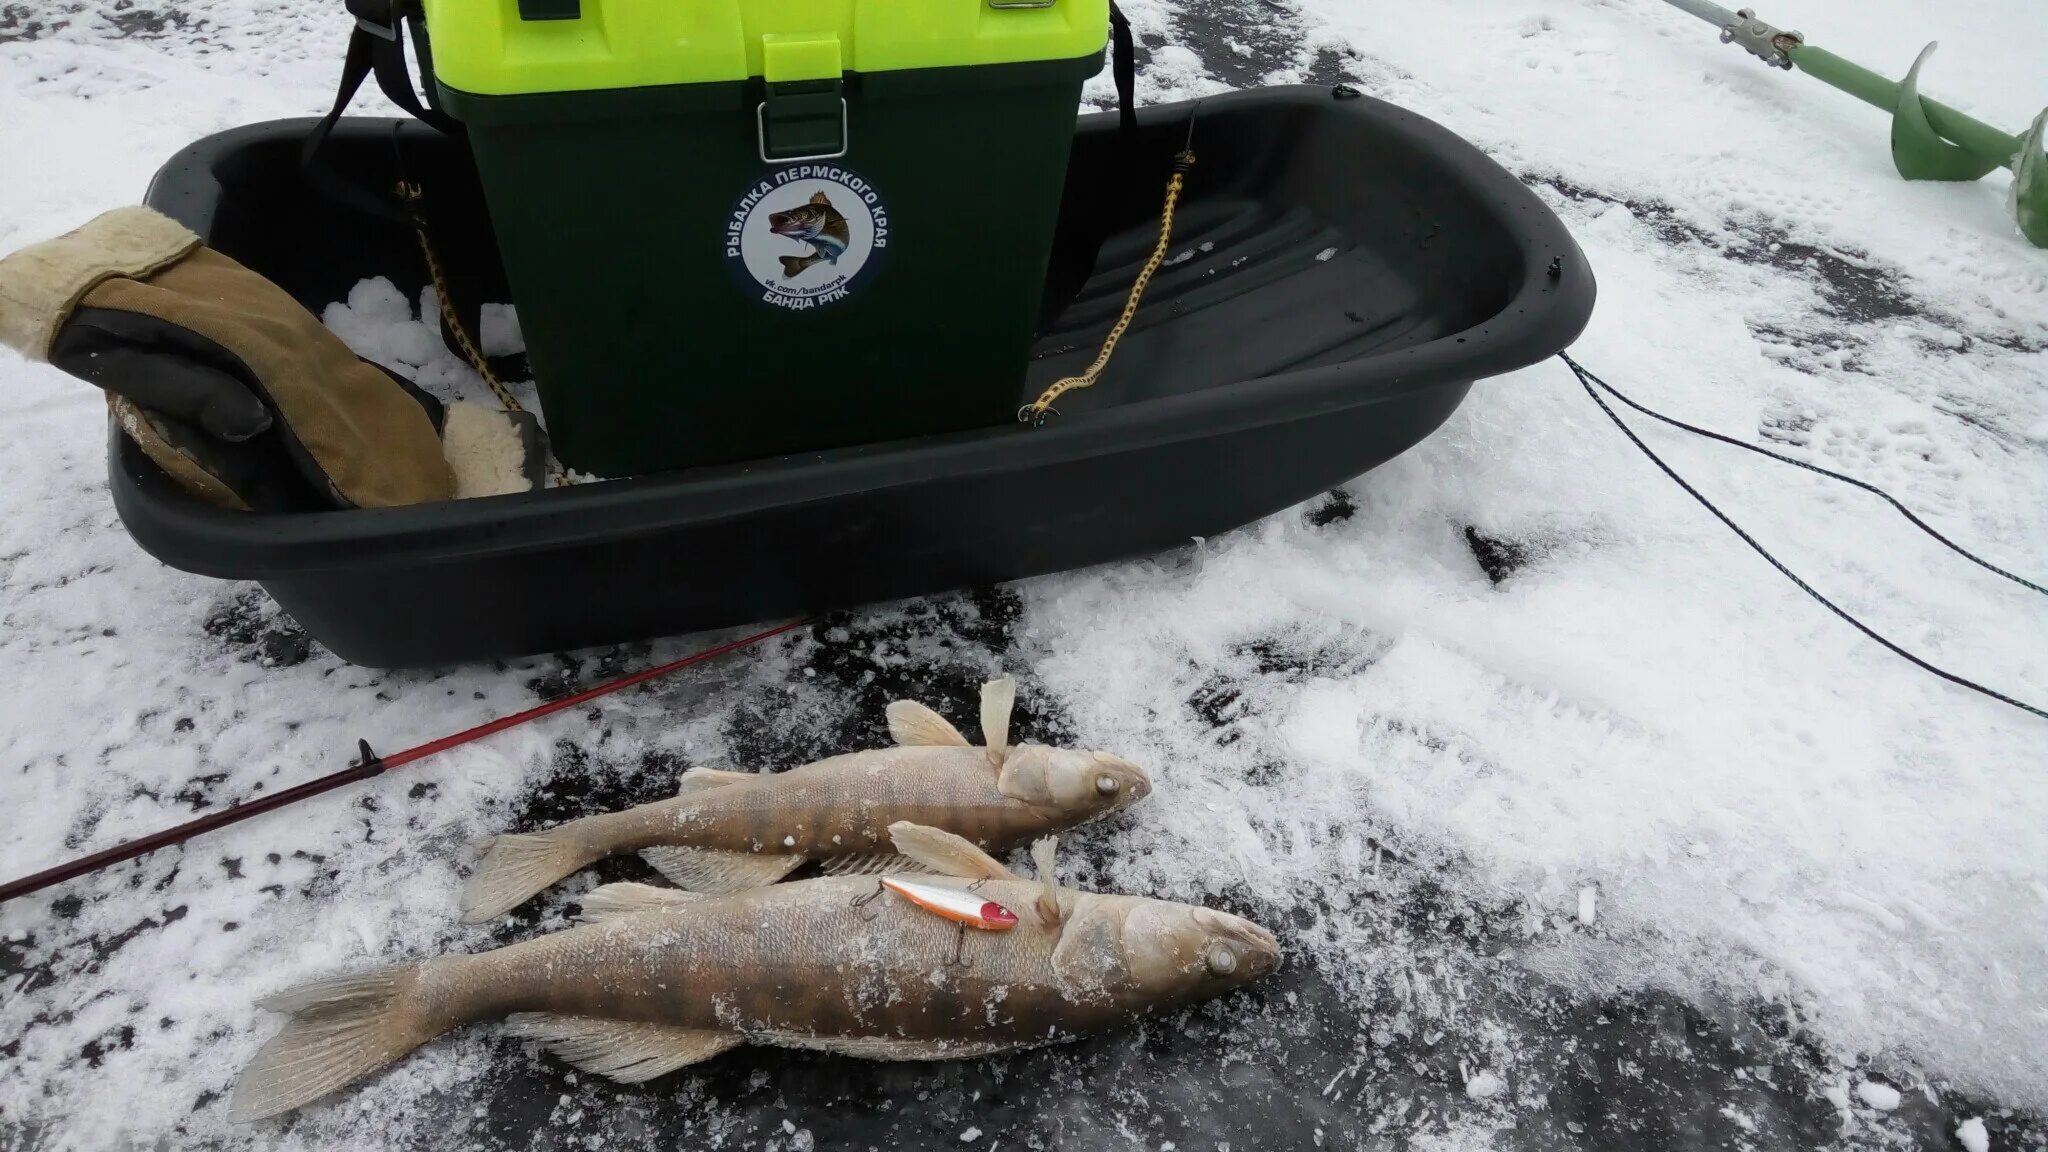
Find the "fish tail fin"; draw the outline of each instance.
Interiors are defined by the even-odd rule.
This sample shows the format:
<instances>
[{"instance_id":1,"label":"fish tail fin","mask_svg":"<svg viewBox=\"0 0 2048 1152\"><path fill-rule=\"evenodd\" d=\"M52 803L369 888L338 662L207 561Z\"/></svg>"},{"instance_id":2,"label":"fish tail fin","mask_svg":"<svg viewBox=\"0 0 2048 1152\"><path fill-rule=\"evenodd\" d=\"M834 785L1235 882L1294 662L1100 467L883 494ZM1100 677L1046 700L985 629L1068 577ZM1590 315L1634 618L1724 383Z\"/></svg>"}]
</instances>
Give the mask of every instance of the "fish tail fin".
<instances>
[{"instance_id":1,"label":"fish tail fin","mask_svg":"<svg viewBox=\"0 0 2048 1152\"><path fill-rule=\"evenodd\" d=\"M567 824L541 832L503 835L478 841L485 852L463 888L460 900L461 919L467 924L489 920L508 912L536 894L597 859L581 836Z\"/></svg>"},{"instance_id":2,"label":"fish tail fin","mask_svg":"<svg viewBox=\"0 0 2048 1152\"><path fill-rule=\"evenodd\" d=\"M313 983L260 1001L260 1007L293 1015L291 1021L257 1053L236 1084L229 1106L229 1119L244 1124L298 1108L382 1068L446 1029L427 1024L407 996L418 975L417 966L407 965Z\"/></svg>"},{"instance_id":3,"label":"fish tail fin","mask_svg":"<svg viewBox=\"0 0 2048 1152\"><path fill-rule=\"evenodd\" d=\"M785 279L792 278L806 270L818 261L818 256L782 256L780 259Z\"/></svg>"}]
</instances>

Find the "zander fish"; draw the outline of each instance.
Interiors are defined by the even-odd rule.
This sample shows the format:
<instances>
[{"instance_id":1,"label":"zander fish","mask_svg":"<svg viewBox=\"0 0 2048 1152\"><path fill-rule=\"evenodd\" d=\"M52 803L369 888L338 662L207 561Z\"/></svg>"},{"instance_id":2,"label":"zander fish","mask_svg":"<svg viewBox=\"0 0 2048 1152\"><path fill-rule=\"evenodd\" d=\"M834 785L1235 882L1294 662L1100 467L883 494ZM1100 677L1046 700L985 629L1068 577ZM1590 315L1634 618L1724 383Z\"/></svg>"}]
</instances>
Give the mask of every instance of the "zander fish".
<instances>
[{"instance_id":1,"label":"zander fish","mask_svg":"<svg viewBox=\"0 0 2048 1152\"><path fill-rule=\"evenodd\" d=\"M823 877L718 897L628 883L600 887L584 902L588 924L486 953L454 956L313 984L261 1002L294 1018L256 1056L233 1092L231 1118L245 1122L297 1108L381 1068L442 1033L471 1022L507 1017L512 1033L538 1041L575 1067L624 1082L642 1082L749 1042L884 1060L931 1060L969 1057L1069 1040L1145 1013L1223 994L1275 969L1281 954L1272 933L1248 920L1195 905L1059 888L1051 878L1052 841L1035 845L1040 876L1027 881L960 838L934 829L899 823L893 836L900 851L938 875L918 880L951 885L1018 911L1018 923L1003 932L977 931L884 891L875 877Z\"/></svg>"},{"instance_id":2,"label":"zander fish","mask_svg":"<svg viewBox=\"0 0 2048 1152\"><path fill-rule=\"evenodd\" d=\"M806 203L790 210L771 213L769 219L770 231L774 234L807 243L813 251L807 256L780 256L785 280L792 280L809 268L820 262L836 263L850 244L848 221L830 202L824 192L817 192Z\"/></svg>"},{"instance_id":3,"label":"zander fish","mask_svg":"<svg viewBox=\"0 0 2048 1152\"><path fill-rule=\"evenodd\" d=\"M998 852L1123 809L1150 793L1150 779L1137 765L1108 753L1007 744L1015 683L1006 678L983 685L980 712L986 747L973 747L953 726L924 705L899 700L888 707L889 728L897 747L846 754L771 775L694 769L684 774L677 798L572 821L542 832L493 837L461 897L462 919L475 923L503 914L553 883L606 856L636 851L670 880L693 892L724 893L774 883L811 858L833 875L872 873L893 863L887 828L899 819L936 826Z\"/></svg>"}]
</instances>

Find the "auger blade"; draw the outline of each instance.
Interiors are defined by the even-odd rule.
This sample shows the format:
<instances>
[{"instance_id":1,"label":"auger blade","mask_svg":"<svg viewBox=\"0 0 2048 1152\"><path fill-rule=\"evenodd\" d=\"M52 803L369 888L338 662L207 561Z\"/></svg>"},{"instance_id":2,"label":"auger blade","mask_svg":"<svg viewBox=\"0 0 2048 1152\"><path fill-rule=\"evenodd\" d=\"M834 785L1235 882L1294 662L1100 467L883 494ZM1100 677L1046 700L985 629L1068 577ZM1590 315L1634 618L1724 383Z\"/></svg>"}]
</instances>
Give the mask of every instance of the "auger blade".
<instances>
[{"instance_id":1,"label":"auger blade","mask_svg":"<svg viewBox=\"0 0 2048 1152\"><path fill-rule=\"evenodd\" d=\"M1891 139L1895 167L1902 177L1909 180L1971 182L1979 179L2008 162L2010 157L1971 150L1944 139L1931 124L1918 88L1921 70L1938 45L1931 41L1921 52L1899 86Z\"/></svg>"},{"instance_id":2,"label":"auger blade","mask_svg":"<svg viewBox=\"0 0 2048 1152\"><path fill-rule=\"evenodd\" d=\"M2048 248L2048 148L2048 109L2044 109L2023 139L2020 153L2014 167L2013 204L2016 219L2023 234L2036 246Z\"/></svg>"}]
</instances>

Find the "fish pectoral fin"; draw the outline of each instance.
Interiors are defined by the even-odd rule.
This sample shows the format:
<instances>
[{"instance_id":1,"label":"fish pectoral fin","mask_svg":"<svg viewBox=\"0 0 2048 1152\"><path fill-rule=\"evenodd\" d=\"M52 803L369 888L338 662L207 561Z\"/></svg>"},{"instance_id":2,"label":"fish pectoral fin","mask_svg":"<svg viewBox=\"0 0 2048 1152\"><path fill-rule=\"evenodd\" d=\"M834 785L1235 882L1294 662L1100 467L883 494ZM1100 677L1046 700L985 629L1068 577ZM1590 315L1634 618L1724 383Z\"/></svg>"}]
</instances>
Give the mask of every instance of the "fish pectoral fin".
<instances>
[{"instance_id":1,"label":"fish pectoral fin","mask_svg":"<svg viewBox=\"0 0 2048 1152\"><path fill-rule=\"evenodd\" d=\"M1046 758L1042 756L1020 756L1012 758L1006 755L998 764L997 789L1004 796L1027 803L1046 798L1050 790L1045 780Z\"/></svg>"},{"instance_id":2,"label":"fish pectoral fin","mask_svg":"<svg viewBox=\"0 0 2048 1152\"><path fill-rule=\"evenodd\" d=\"M788 1031L752 1033L748 1038L754 1043L830 1053L864 1059L887 1061L923 1061L971 1058L1035 1046L1046 1041L945 1039L826 1035Z\"/></svg>"},{"instance_id":3,"label":"fish pectoral fin","mask_svg":"<svg viewBox=\"0 0 2048 1152\"><path fill-rule=\"evenodd\" d=\"M899 852L934 872L948 876L1013 880L1020 879L1004 865L967 840L953 833L907 821L897 821L889 826L891 837Z\"/></svg>"},{"instance_id":4,"label":"fish pectoral fin","mask_svg":"<svg viewBox=\"0 0 2048 1152\"><path fill-rule=\"evenodd\" d=\"M1098 905L1091 914L1085 908L1066 918L1050 960L1055 982L1064 998L1077 1003L1097 1002L1109 996L1112 983L1118 979L1122 946L1119 920Z\"/></svg>"},{"instance_id":5,"label":"fish pectoral fin","mask_svg":"<svg viewBox=\"0 0 2048 1152\"><path fill-rule=\"evenodd\" d=\"M969 742L953 725L927 706L916 701L893 701L886 710L890 735L900 746L947 746L970 747Z\"/></svg>"},{"instance_id":6,"label":"fish pectoral fin","mask_svg":"<svg viewBox=\"0 0 2048 1152\"><path fill-rule=\"evenodd\" d=\"M704 790L759 779L758 775L753 773L722 770L705 767L695 767L684 772L678 782L678 795L687 795Z\"/></svg>"},{"instance_id":7,"label":"fish pectoral fin","mask_svg":"<svg viewBox=\"0 0 2048 1152\"><path fill-rule=\"evenodd\" d=\"M680 1068L712 1058L745 1042L744 1038L733 1033L684 1028L676 1026L547 1013L517 1013L507 1017L507 1030L512 1036L539 1041L548 1051L583 1071L626 1083L642 1083Z\"/></svg>"},{"instance_id":8,"label":"fish pectoral fin","mask_svg":"<svg viewBox=\"0 0 2048 1152\"><path fill-rule=\"evenodd\" d=\"M1015 702L1016 686L1014 679L1006 676L983 684L980 693L980 719L984 741L992 764L1000 770L1007 754L1010 721Z\"/></svg>"},{"instance_id":9,"label":"fish pectoral fin","mask_svg":"<svg viewBox=\"0 0 2048 1152\"><path fill-rule=\"evenodd\" d=\"M907 856L897 853L874 853L834 856L821 862L820 869L825 876L883 875L893 873L930 873L929 869Z\"/></svg>"},{"instance_id":10,"label":"fish pectoral fin","mask_svg":"<svg viewBox=\"0 0 2048 1152\"><path fill-rule=\"evenodd\" d=\"M582 896L580 921L586 923L601 923L624 916L650 911L674 911L688 906L703 898L701 893L631 882L620 882L601 886Z\"/></svg>"},{"instance_id":11,"label":"fish pectoral fin","mask_svg":"<svg viewBox=\"0 0 2048 1152\"><path fill-rule=\"evenodd\" d=\"M676 846L656 846L641 850L640 857L673 883L692 892L712 895L736 893L773 884L801 865L807 857L797 854L744 853Z\"/></svg>"}]
</instances>

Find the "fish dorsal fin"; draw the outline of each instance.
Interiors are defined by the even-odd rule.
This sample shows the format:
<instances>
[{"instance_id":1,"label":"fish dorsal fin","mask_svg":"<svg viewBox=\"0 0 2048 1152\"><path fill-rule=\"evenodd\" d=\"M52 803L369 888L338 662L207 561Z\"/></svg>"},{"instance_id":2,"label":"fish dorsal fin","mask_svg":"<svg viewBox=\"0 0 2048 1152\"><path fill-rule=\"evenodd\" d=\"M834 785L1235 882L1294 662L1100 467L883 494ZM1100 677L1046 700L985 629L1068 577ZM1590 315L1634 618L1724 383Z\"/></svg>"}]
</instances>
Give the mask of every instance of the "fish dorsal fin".
<instances>
[{"instance_id":1,"label":"fish dorsal fin","mask_svg":"<svg viewBox=\"0 0 2048 1152\"><path fill-rule=\"evenodd\" d=\"M1045 836L1033 842L1031 853L1042 889L1034 907L1042 923L1048 927L1057 927L1062 920L1058 898L1058 886L1055 870L1057 843L1057 836Z\"/></svg>"},{"instance_id":2,"label":"fish dorsal fin","mask_svg":"<svg viewBox=\"0 0 2048 1152\"><path fill-rule=\"evenodd\" d=\"M809 201L811 204L829 207L830 201L824 192L820 191L813 194Z\"/></svg>"},{"instance_id":3,"label":"fish dorsal fin","mask_svg":"<svg viewBox=\"0 0 2048 1152\"><path fill-rule=\"evenodd\" d=\"M704 898L700 894L678 889L631 882L621 882L601 886L584 895L579 901L582 908L580 920L585 923L598 923L641 912L678 910Z\"/></svg>"},{"instance_id":4,"label":"fish dorsal fin","mask_svg":"<svg viewBox=\"0 0 2048 1152\"><path fill-rule=\"evenodd\" d=\"M556 1055L581 1070L625 1083L639 1083L715 1056L745 1042L741 1036L732 1033L683 1028L667 1025L545 1013L515 1013L507 1018L507 1032L514 1036L538 1041Z\"/></svg>"},{"instance_id":5,"label":"fish dorsal fin","mask_svg":"<svg viewBox=\"0 0 2048 1152\"><path fill-rule=\"evenodd\" d=\"M930 708L917 701L894 701L886 708L890 736L899 744L905 746L970 746L968 740L951 724Z\"/></svg>"},{"instance_id":6,"label":"fish dorsal fin","mask_svg":"<svg viewBox=\"0 0 2048 1152\"><path fill-rule=\"evenodd\" d=\"M1015 699L1016 687L1014 679L1007 676L982 684L980 698L980 721L984 740L992 764L998 768L1002 766L1007 753L1009 729Z\"/></svg>"},{"instance_id":7,"label":"fish dorsal fin","mask_svg":"<svg viewBox=\"0 0 2048 1152\"><path fill-rule=\"evenodd\" d=\"M695 767L684 772L678 783L678 795L688 795L701 791L756 779L756 774L701 767Z\"/></svg>"},{"instance_id":8,"label":"fish dorsal fin","mask_svg":"<svg viewBox=\"0 0 2048 1152\"><path fill-rule=\"evenodd\" d=\"M1021 879L1000 862L962 837L939 829L906 821L897 821L888 828L898 852L940 875L983 879L1017 880Z\"/></svg>"},{"instance_id":9,"label":"fish dorsal fin","mask_svg":"<svg viewBox=\"0 0 2048 1152\"><path fill-rule=\"evenodd\" d=\"M911 858L895 853L872 853L833 856L823 860L820 865L821 872L828 876L907 874L925 873L930 871Z\"/></svg>"},{"instance_id":10,"label":"fish dorsal fin","mask_svg":"<svg viewBox=\"0 0 2048 1152\"><path fill-rule=\"evenodd\" d=\"M661 845L642 849L640 856L676 885L693 892L716 895L740 892L773 884L801 865L806 858L799 854L735 852L670 845Z\"/></svg>"}]
</instances>

